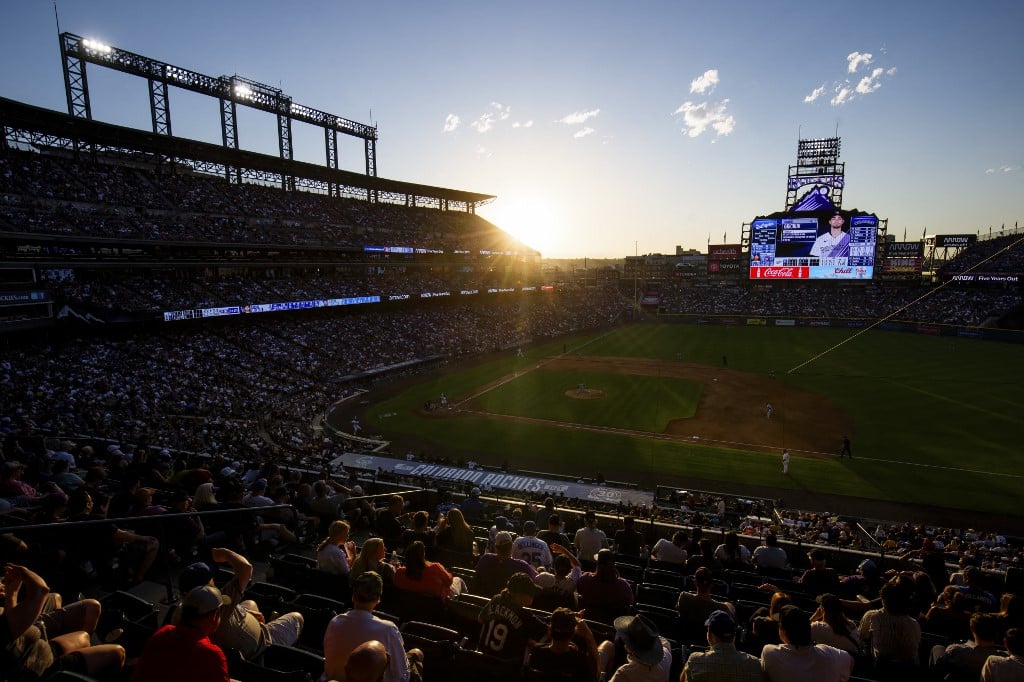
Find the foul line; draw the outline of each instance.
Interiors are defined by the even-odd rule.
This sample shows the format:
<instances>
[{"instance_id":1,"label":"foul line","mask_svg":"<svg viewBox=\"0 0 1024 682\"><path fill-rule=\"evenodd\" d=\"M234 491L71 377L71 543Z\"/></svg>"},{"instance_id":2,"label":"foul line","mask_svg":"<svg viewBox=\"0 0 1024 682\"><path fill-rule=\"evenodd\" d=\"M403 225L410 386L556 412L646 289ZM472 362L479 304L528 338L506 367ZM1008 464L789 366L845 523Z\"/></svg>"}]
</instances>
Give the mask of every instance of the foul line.
<instances>
[{"instance_id":1,"label":"foul line","mask_svg":"<svg viewBox=\"0 0 1024 682\"><path fill-rule=\"evenodd\" d=\"M461 410L462 406L474 400L483 395L507 384L523 375L541 368L541 367L569 354L568 350L560 354L555 355L540 361L531 368L528 368L521 371L515 371L476 393L470 395L453 405L453 409L457 409L471 413L473 411ZM609 331L590 340L575 348L575 350L580 350L612 334L615 330L609 330ZM482 412L480 414L491 414Z\"/></svg>"},{"instance_id":2,"label":"foul line","mask_svg":"<svg viewBox=\"0 0 1024 682\"><path fill-rule=\"evenodd\" d=\"M879 319L870 325L858 331L846 339L837 343L800 364L785 372L791 374L837 349L892 318L918 302L931 296L955 281L955 276L907 304L899 308L888 315ZM987 258L960 273L961 275L966 274L980 267L989 261L1004 253L1024 241L1024 237L1021 238L997 251Z\"/></svg>"},{"instance_id":3,"label":"foul line","mask_svg":"<svg viewBox=\"0 0 1024 682\"><path fill-rule=\"evenodd\" d=\"M530 417L509 415L476 410L459 409L460 413L468 415L574 430L587 431L597 433L608 433L655 440L685 443L696 445L717 444L764 450L781 450L786 449L780 446L711 439L694 435L688 436L683 435L661 434L615 427L589 425ZM866 457L857 457L859 461L883 463L957 472L1009 478L1024 478L1024 474L1018 474L969 469L940 465ZM818 456L804 458L813 459L824 457L835 459L840 457L832 453L808 450L791 449L791 453ZM757 454L752 452L746 454Z\"/></svg>"}]
</instances>

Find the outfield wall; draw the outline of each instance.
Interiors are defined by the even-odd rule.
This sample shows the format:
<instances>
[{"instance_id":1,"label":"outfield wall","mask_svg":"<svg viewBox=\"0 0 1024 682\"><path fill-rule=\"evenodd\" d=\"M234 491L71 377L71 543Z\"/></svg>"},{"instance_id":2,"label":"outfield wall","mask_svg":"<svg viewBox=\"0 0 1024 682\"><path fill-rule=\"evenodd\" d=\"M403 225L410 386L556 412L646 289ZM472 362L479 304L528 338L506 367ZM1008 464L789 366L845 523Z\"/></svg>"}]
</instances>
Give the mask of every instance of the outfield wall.
<instances>
[{"instance_id":1,"label":"outfield wall","mask_svg":"<svg viewBox=\"0 0 1024 682\"><path fill-rule=\"evenodd\" d=\"M779 317L749 315L701 315L679 314L659 314L657 319L667 322L686 324L726 326L799 327L864 329L876 322L874 320L858 318ZM1024 343L1024 332L1016 330L896 321L886 321L876 325L877 329L934 336L954 337L1017 343Z\"/></svg>"}]
</instances>

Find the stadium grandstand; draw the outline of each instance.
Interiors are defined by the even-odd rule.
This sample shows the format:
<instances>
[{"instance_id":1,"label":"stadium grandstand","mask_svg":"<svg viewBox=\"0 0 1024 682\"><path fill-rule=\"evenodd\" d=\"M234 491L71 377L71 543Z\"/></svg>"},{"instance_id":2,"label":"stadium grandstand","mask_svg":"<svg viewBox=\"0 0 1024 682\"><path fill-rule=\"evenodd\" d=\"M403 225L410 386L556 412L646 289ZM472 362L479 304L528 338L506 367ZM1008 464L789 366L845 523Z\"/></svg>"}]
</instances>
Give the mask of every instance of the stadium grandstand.
<instances>
[{"instance_id":1,"label":"stadium grandstand","mask_svg":"<svg viewBox=\"0 0 1024 682\"><path fill-rule=\"evenodd\" d=\"M598 661L588 660L580 677L567 677L494 655L481 623L493 625L488 581L494 565L531 576L536 589L508 580L507 594L525 595L517 608L553 628L555 608L584 609L574 637L615 641L616 618L633 616L668 640L670 679L679 679L688 654L709 649L705 612L680 595L713 598L738 626L737 646L755 656L780 641L775 594L813 614L834 594L863 639L850 650L852 670L863 679L950 679L943 647L982 634L994 655L1020 626L1024 543L993 528L962 528L902 519L870 519L788 507L772 497L682 489L670 484L641 492L637 482L533 472L567 491L555 497L516 489L517 462L471 461L459 450L421 454L389 451L357 421L341 430L326 417L373 387L627 323L639 315L659 322L685 316L752 316L876 321L972 330L1021 330L1020 281L965 282L963 274L1018 275L1024 268L1016 233L977 240L940 263L938 278L795 286L710 277L648 279L635 312L632 281L608 279L598 286L553 285L542 275L540 255L474 213L491 195L386 179L106 124L0 99L0 421L4 459L0 473L0 548L8 592L62 594L37 607L76 618L46 626L51 640L76 632L78 654L42 665L5 647L2 675L37 674L51 680L129 680L157 630L196 616L196 589L209 580L242 604L220 605L224 621L213 634L232 679L245 680L318 680L340 655L327 631L341 626L337 616L372 605L377 618L394 623L412 657L412 680L598 680ZM896 656L869 625L890 607L912 623ZM535 535L556 555L510 564L508 543ZM621 604L585 587L610 575L627 585ZM236 618L255 626L255 648L230 631ZM382 574L383 591L374 597L369 570ZM443 585L422 585L429 568ZM594 492L618 490L604 502Z\"/></svg>"}]
</instances>

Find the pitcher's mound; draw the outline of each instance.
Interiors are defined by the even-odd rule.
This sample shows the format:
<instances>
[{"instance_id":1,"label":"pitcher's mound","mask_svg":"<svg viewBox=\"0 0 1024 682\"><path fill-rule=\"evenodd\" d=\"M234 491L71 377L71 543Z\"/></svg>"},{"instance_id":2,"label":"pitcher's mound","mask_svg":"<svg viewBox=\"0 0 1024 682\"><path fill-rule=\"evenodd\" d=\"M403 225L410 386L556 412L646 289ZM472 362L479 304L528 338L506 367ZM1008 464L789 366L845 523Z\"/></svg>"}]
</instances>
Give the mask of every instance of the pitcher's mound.
<instances>
[{"instance_id":1,"label":"pitcher's mound","mask_svg":"<svg viewBox=\"0 0 1024 682\"><path fill-rule=\"evenodd\" d=\"M584 400L601 398L605 396L605 392L603 390L595 389L569 389L564 392L564 395L571 398Z\"/></svg>"}]
</instances>

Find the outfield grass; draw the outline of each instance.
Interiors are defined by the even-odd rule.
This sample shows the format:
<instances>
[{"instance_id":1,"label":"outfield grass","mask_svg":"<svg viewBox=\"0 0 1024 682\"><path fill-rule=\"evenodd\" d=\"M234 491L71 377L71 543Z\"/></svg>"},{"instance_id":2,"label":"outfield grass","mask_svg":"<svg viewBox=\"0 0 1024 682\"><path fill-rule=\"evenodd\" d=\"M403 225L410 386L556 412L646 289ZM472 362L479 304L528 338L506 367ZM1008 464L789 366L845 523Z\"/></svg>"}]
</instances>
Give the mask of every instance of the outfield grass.
<instances>
[{"instance_id":1,"label":"outfield grass","mask_svg":"<svg viewBox=\"0 0 1024 682\"><path fill-rule=\"evenodd\" d=\"M1020 514L1020 490L1024 480L1024 454L1019 446L1024 429L1024 394L1018 381L1024 374L1024 348L1017 345L874 331L855 337L847 330L642 324L567 341L570 352L602 356L632 356L720 365L725 355L730 369L761 373L775 372L777 378L831 398L853 417L854 461L794 458L790 476L782 476L777 456L705 446L492 420L474 416L440 419L416 415L415 408L445 392L454 403L478 391L483 385L561 352L564 340L533 349L522 359L506 356L478 366L433 378L369 409L364 420L386 436L407 432L441 448L488 455L481 460L507 460L515 468L575 474L629 470L641 478L667 483L692 477L999 513ZM480 398L487 410L509 414L557 397L573 386L537 387L538 371ZM598 401L573 401L601 403L601 410L656 414L654 402L628 390ZM586 414L548 417L588 424ZM827 413L806 418L828 420ZM821 354L795 372L790 370ZM644 428L660 432L664 425Z\"/></svg>"}]
</instances>

